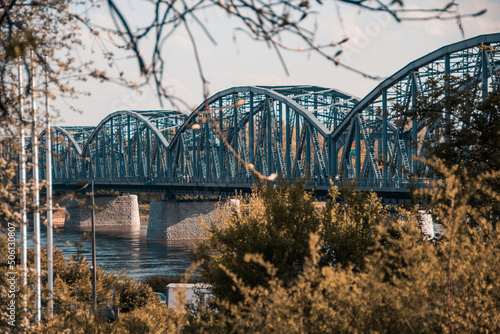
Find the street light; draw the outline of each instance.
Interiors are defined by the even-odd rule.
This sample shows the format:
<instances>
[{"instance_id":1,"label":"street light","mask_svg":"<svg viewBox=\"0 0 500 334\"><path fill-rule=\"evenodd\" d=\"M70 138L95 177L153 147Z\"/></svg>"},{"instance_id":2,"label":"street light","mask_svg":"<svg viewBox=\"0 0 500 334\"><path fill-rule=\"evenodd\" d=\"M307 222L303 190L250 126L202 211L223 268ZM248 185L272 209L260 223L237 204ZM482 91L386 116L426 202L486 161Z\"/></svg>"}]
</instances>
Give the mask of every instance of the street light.
<instances>
[{"instance_id":1,"label":"street light","mask_svg":"<svg viewBox=\"0 0 500 334\"><path fill-rule=\"evenodd\" d=\"M84 186L73 191L79 191L83 190L87 188L89 184L91 184L91 206L92 210L91 219L91 224L92 256L92 304L94 312L97 313L97 305L96 282L96 256L95 233L95 211L94 190L94 179L90 183L86 182Z\"/></svg>"},{"instance_id":2,"label":"street light","mask_svg":"<svg viewBox=\"0 0 500 334\"><path fill-rule=\"evenodd\" d=\"M91 196L92 214L91 218L92 234L92 274L93 296L92 295L93 301L93 308L95 313L97 313L97 306L96 283L96 258L95 235L95 214L94 191L94 180L92 180L91 183Z\"/></svg>"},{"instance_id":3,"label":"street light","mask_svg":"<svg viewBox=\"0 0 500 334\"><path fill-rule=\"evenodd\" d=\"M53 291L54 287L53 276L53 215L53 211L52 205L53 200L52 187L52 144L50 120L49 110L48 89L48 72L46 69L45 74L45 95L46 121L46 172L47 188L46 192L47 200L47 251L48 289L48 317L52 319L53 313L53 306L54 298ZM45 57L45 62L47 62L47 57Z\"/></svg>"},{"instance_id":4,"label":"street light","mask_svg":"<svg viewBox=\"0 0 500 334\"><path fill-rule=\"evenodd\" d=\"M33 158L33 175L35 192L34 197L34 210L33 214L34 226L34 259L36 275L35 286L35 320L38 325L41 320L41 262L40 239L40 214L39 173L39 146L37 132L37 118L35 92L34 88L35 86L35 70L33 58L33 51L31 51L31 90L32 124L32 136Z\"/></svg>"}]
</instances>

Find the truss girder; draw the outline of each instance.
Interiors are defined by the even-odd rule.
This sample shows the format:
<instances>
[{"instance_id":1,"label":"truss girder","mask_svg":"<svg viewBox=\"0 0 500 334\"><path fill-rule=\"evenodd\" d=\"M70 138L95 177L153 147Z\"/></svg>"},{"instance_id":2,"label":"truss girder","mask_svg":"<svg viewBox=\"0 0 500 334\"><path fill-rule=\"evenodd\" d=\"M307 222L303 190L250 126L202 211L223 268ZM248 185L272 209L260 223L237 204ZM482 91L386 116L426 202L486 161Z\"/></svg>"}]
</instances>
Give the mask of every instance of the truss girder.
<instances>
[{"instance_id":1,"label":"truss girder","mask_svg":"<svg viewBox=\"0 0 500 334\"><path fill-rule=\"evenodd\" d=\"M450 78L470 79L478 83L477 98L500 86L500 75L497 70L500 65L500 33L476 37L443 47L410 63L382 82L364 98L360 100L348 94L328 88L312 86L262 86L234 87L215 94L201 104L189 115L168 111L119 111L109 115L96 127L54 127L53 151L59 160L53 170L55 180L74 179L101 179L113 182L124 179L130 182L217 183L229 179L234 183L253 183L253 176L247 167L252 166L259 172L267 176L277 174L292 180L298 177L324 180L330 176L341 175L346 178L365 179L377 181L394 177L403 178L426 167L414 158L425 156L425 150L415 144L419 139L433 136L423 122L405 118L401 111L413 109L419 96L430 94L433 87L446 87L453 82Z\"/></svg>"},{"instance_id":2,"label":"truss girder","mask_svg":"<svg viewBox=\"0 0 500 334\"><path fill-rule=\"evenodd\" d=\"M236 87L217 93L202 104L191 114L170 143L170 150L176 153L173 161L180 178L201 179L205 170L214 170L219 178L230 178L251 179L248 164L254 166L257 171L266 176L275 174L290 178L305 177L326 179L330 175L328 157L325 153L329 134L353 107L358 100L347 94L330 89L310 86L283 86L279 87ZM195 171L191 172L189 166L201 166L202 173Z\"/></svg>"},{"instance_id":3,"label":"truss girder","mask_svg":"<svg viewBox=\"0 0 500 334\"><path fill-rule=\"evenodd\" d=\"M154 111L147 112L125 111L119 111L106 116L94 130L87 140L81 154L84 167L81 174L81 178L86 179L117 180L132 182L149 182L156 178L166 178L170 172L169 167L170 156L168 138L173 138L179 126L184 122L185 116L178 113Z\"/></svg>"},{"instance_id":4,"label":"truss girder","mask_svg":"<svg viewBox=\"0 0 500 334\"><path fill-rule=\"evenodd\" d=\"M357 166L371 166L369 174L366 168L363 177L377 178L388 178L422 173L425 168L416 158L422 155L421 138L430 138L424 122L406 118L405 112L414 108L418 97L427 96L435 92L435 88L445 88L453 84L460 89L467 89L462 82L475 82L480 84L476 98L480 98L487 92L498 88L500 74L495 71L500 64L500 33L484 35L443 47L410 63L382 82L355 106L336 128L332 131L329 140L339 147L344 147L341 163L338 169L350 170L352 162ZM353 155L347 153L351 148L352 143L346 136L353 139L362 152L353 151ZM353 119L362 127L354 129L354 135L348 135L354 126ZM350 171L349 175L353 176L358 174ZM363 143L357 142L360 136Z\"/></svg>"},{"instance_id":5,"label":"truss girder","mask_svg":"<svg viewBox=\"0 0 500 334\"><path fill-rule=\"evenodd\" d=\"M51 126L52 150L52 167L53 177L59 180L70 180L75 178L81 172L82 166L82 162L81 158L82 150L80 144L77 139L82 139L82 136L77 135L75 140L75 132L59 126ZM43 130L40 135L41 138L40 151L41 168L40 173L42 178L45 178L46 154L46 130Z\"/></svg>"}]
</instances>

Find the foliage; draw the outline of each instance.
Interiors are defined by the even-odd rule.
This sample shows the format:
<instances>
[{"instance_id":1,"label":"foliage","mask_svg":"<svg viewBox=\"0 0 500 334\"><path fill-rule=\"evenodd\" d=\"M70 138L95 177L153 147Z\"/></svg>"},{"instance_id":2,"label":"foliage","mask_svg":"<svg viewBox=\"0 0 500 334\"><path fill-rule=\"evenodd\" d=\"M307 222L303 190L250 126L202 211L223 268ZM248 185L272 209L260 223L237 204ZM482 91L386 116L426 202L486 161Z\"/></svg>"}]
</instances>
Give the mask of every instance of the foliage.
<instances>
[{"instance_id":1,"label":"foliage","mask_svg":"<svg viewBox=\"0 0 500 334\"><path fill-rule=\"evenodd\" d=\"M171 283L180 283L185 281L183 277L176 276L172 276L156 274L157 275L147 276L142 280L142 284L150 286L153 291L157 292L166 293L166 286ZM186 281L189 283L195 283L199 281L197 278L191 277Z\"/></svg>"},{"instance_id":2,"label":"foliage","mask_svg":"<svg viewBox=\"0 0 500 334\"><path fill-rule=\"evenodd\" d=\"M362 269L364 266L364 259L369 250L374 244L373 232L375 227L388 219L389 214L383 206L380 199L375 193L369 193L355 190L351 188L343 188L340 192L336 187L332 187L329 193L330 197L324 209L320 214L322 222L322 229L320 233L321 239L326 255L324 260L325 264L341 265L344 266L352 265L357 269ZM337 197L343 200L341 202L337 201Z\"/></svg>"},{"instance_id":3,"label":"foliage","mask_svg":"<svg viewBox=\"0 0 500 334\"><path fill-rule=\"evenodd\" d=\"M274 265L264 257L279 252L270 245L259 244L267 253L250 253L251 245L245 245L248 252L236 261L234 257L224 258L224 252L236 249L223 245L209 259L213 264L203 269L208 271L223 262L229 265L217 267L238 293L238 299L230 299L223 293L210 306L193 309L191 315L168 309L156 299L147 297L153 293L149 287L139 287L129 281L108 274L99 278L100 285L109 281L108 289L116 288L118 298L123 300L122 307L129 307L130 312L121 314L117 321L110 322L88 310L90 273L85 260L66 262L59 253L55 258L57 296L66 296L72 306L61 309L53 318L34 331L43 333L70 332L134 333L177 332L182 328L185 333L288 332L292 333L353 332L417 333L496 332L500 330L500 318L497 311L500 306L500 232L485 215L492 205L474 206L470 204L475 197L488 195L493 201L499 200L500 195L491 188L490 180L499 176L499 171L469 177L457 176L458 167L448 168L441 162L429 162L433 168L442 172L443 180L432 184L430 189L422 190L430 200L429 210L445 232L431 241L422 236L416 208L400 209L390 216L381 207L376 197L345 191L341 203L330 203L318 210L302 186L284 184L279 188L263 186L229 215L223 215L225 228L220 226L212 231L221 241L237 235L239 241L253 242L251 235L266 232L255 228L267 224L275 239L280 237L278 226L287 226L279 219L288 219L287 210L302 202L294 216L305 218L294 223L305 225L281 234L298 237L292 231L317 230L290 242L294 246L303 246L303 241L308 241L300 267L285 255L296 275L292 278L284 260ZM358 255L362 262L349 258L341 261L329 256L331 247L341 245L349 235L360 240L345 246L354 249L357 242L367 250ZM241 268L245 266L261 278L263 283L255 284ZM328 240L323 237L325 222L331 223L330 231L340 236ZM76 285L81 285L79 298L87 302L78 302L75 290ZM308 223L305 217L315 219L314 225ZM283 245L286 240L276 240L276 245ZM343 194L333 188L331 194ZM222 231L226 228L232 233L225 235ZM102 298L107 294L99 289ZM142 299L142 305L133 302ZM271 243L271 237L263 235ZM208 242L199 246L208 247ZM276 262L278 257L269 257Z\"/></svg>"},{"instance_id":4,"label":"foliage","mask_svg":"<svg viewBox=\"0 0 500 334\"><path fill-rule=\"evenodd\" d=\"M178 333L178 329L180 325L177 319L180 318L176 312L162 304L148 303L144 307L136 309L133 311L119 318L111 333L124 334L131 333L129 334L140 333Z\"/></svg>"},{"instance_id":5,"label":"foliage","mask_svg":"<svg viewBox=\"0 0 500 334\"><path fill-rule=\"evenodd\" d=\"M114 333L170 333L177 332L184 314L175 312L160 302L149 285L135 282L129 277L106 274L99 268L97 275L98 315L94 314L90 307L92 298L91 271L87 260L83 257L76 261L72 259L67 262L63 260L53 267L56 277L54 285L55 304L60 306L56 309L54 317L43 323L40 327L36 328L36 332L47 333L86 333L91 332ZM112 311L119 315L117 319L110 319L105 315ZM106 308L102 307L106 301ZM116 309L114 305L116 300Z\"/></svg>"},{"instance_id":6,"label":"foliage","mask_svg":"<svg viewBox=\"0 0 500 334\"><path fill-rule=\"evenodd\" d=\"M92 271L87 261L84 256L80 261L69 260L68 262L64 261L60 261L58 266L54 262L54 274L55 276L54 285L55 305L90 305L92 301ZM100 268L98 268L96 280L97 282L97 296L98 304L102 304L106 303L111 304L115 302L117 307L120 312L130 312L145 305L149 302L155 300L154 294L150 287L144 284L136 283L130 278L123 275L107 274Z\"/></svg>"},{"instance_id":7,"label":"foliage","mask_svg":"<svg viewBox=\"0 0 500 334\"><path fill-rule=\"evenodd\" d=\"M23 296L28 295L28 305L34 305L34 295L32 291L23 289L20 282L21 266L17 263L16 299L16 328L7 324L9 320L7 310L2 307L0 327L1 331L7 331L21 332L27 330L28 332L57 333L61 332L84 333L98 329L107 333L120 333L115 328L124 328L124 326L148 326L155 329L154 322L162 317L164 326L171 326L176 319L159 300L148 285L134 282L130 277L107 274L98 267L97 276L97 296L99 312L106 310L103 305L113 306L120 314L120 324L110 323L100 312L96 317L91 309L92 295L92 271L85 257L80 257L76 259L65 260L60 250L56 249L54 253L54 317L47 322L43 322L41 327L36 327L33 322L24 322L24 319L32 319L33 310L29 309L27 314L23 309ZM4 306L13 299L9 297L7 274L10 270L6 262L0 269L2 284L1 283L0 300ZM46 252L42 249L42 305L47 305L47 271ZM3 254L7 254L7 238L5 234L0 234L0 250ZM33 269L28 274L28 287L33 285L35 281L35 274ZM28 254L28 268L33 267L34 254L31 249ZM148 316L141 320L143 314ZM20 255L18 250L17 256L18 260Z\"/></svg>"},{"instance_id":8,"label":"foliage","mask_svg":"<svg viewBox=\"0 0 500 334\"><path fill-rule=\"evenodd\" d=\"M41 324L36 330L37 333L42 333L46 334L53 333L109 333L111 325L107 323L104 319L98 316L95 316L93 312L87 308L75 307L68 309L63 313L55 315L54 317L46 322Z\"/></svg>"},{"instance_id":9,"label":"foliage","mask_svg":"<svg viewBox=\"0 0 500 334\"><path fill-rule=\"evenodd\" d=\"M461 168L466 168L476 176L488 170L500 170L500 154L497 149L500 144L500 91L494 90L479 99L481 86L477 83L468 78L461 80L449 77L447 86L439 88L434 80L429 80L429 89L431 93L427 95L419 95L415 108L406 110L407 117L421 121L428 127L433 135L423 140L422 144L429 152L429 156L434 156L444 161L448 167L457 165Z\"/></svg>"},{"instance_id":10,"label":"foliage","mask_svg":"<svg viewBox=\"0 0 500 334\"><path fill-rule=\"evenodd\" d=\"M129 312L135 309L146 305L151 299L155 298L154 293L150 287L144 284L139 284L134 282L133 279L128 278L117 283L114 287L118 295L120 308L122 312Z\"/></svg>"},{"instance_id":11,"label":"foliage","mask_svg":"<svg viewBox=\"0 0 500 334\"><path fill-rule=\"evenodd\" d=\"M179 324L177 322L178 317L175 312L157 301L150 301L149 303L126 314L121 314L117 320L111 322L100 315L95 316L91 310L83 308L72 308L65 311L64 314L57 315L52 319L45 323L37 329L37 333L94 333L92 332L104 333L178 333Z\"/></svg>"},{"instance_id":12,"label":"foliage","mask_svg":"<svg viewBox=\"0 0 500 334\"><path fill-rule=\"evenodd\" d=\"M191 325L206 332L313 333L377 332L392 333L443 333L498 332L500 328L500 318L497 311L500 307L500 234L487 219L482 218L485 208L469 206L469 200L480 191L498 199L499 194L492 191L487 181L499 173L487 173L464 180L456 177L455 170L447 168L440 161L432 166L442 171L445 180L435 184L435 188L426 191L433 201L432 215L443 225L445 233L435 240L430 241L422 237L414 211L400 210L395 218L376 225L372 250L366 257L364 270L356 270L351 266L325 266L320 262L323 255L320 236L312 234L310 254L296 280L286 283L279 277L277 269L260 255L248 255L243 258L246 263L253 263L262 267L269 277L267 286L251 286L241 277L226 270L227 274L241 293L242 299L236 303L222 299L217 300L215 309L193 318ZM468 224L468 216L476 217L482 222L479 227Z\"/></svg>"},{"instance_id":13,"label":"foliage","mask_svg":"<svg viewBox=\"0 0 500 334\"><path fill-rule=\"evenodd\" d=\"M303 183L298 182L293 185L283 182L277 187L268 187L261 182L249 198L243 199L239 210L234 208L231 215L220 215L221 221L217 224L213 224L209 231L209 237L198 244L194 254L197 259L206 261L201 274L201 279L214 285L214 294L235 301L241 298L238 291L233 291L233 283L228 278L225 272L226 267L252 286L263 285L268 281L268 275L260 266L242 261L246 253L257 253L262 254L266 261L273 263L277 269L278 275L286 281L291 280L301 271L304 259L308 254L307 235L317 232L319 228L319 217L314 207L313 198L303 190ZM218 250L214 255L212 249Z\"/></svg>"},{"instance_id":14,"label":"foliage","mask_svg":"<svg viewBox=\"0 0 500 334\"><path fill-rule=\"evenodd\" d=\"M443 161L448 168L455 166L456 176L462 178L464 181L472 176L477 176L487 172L500 170L500 107L500 91L496 89L478 98L482 94L480 85L469 78L460 79L448 78L449 84L439 88L434 80L429 80L429 88L431 92L428 96L419 95L415 108L406 110L406 117L422 122L433 134L419 143L428 152L428 156L433 156ZM477 196L470 199L472 205L484 206L492 203L490 211L484 214L498 222L500 218L500 202L496 202L488 196ZM491 177L489 181L495 191L500 193L500 177ZM431 168L429 172L440 175L440 171Z\"/></svg>"},{"instance_id":15,"label":"foliage","mask_svg":"<svg viewBox=\"0 0 500 334\"><path fill-rule=\"evenodd\" d=\"M79 19L73 12L83 2L67 0L47 0L30 3L23 1L12 0L2 4L2 13L0 17L0 63L3 70L0 74L0 81L2 88L0 95L0 118L2 122L27 120L22 117L23 110L20 105L21 96L27 97L34 93L37 97L45 96L52 99L57 97L72 98L79 93L74 87L74 83L78 80L85 80L92 71L92 62L76 61L72 52L77 47L82 47ZM37 65L45 70L51 87L38 86L34 83L33 70ZM25 74L20 76L28 79L24 87L19 87L19 79L18 64Z\"/></svg>"},{"instance_id":16,"label":"foliage","mask_svg":"<svg viewBox=\"0 0 500 334\"><path fill-rule=\"evenodd\" d=\"M318 209L312 196L304 191L303 181L298 181L293 184L282 181L275 187L260 183L250 197L241 199L242 203L239 210L233 210L232 215L220 215L219 222L212 224L208 232L208 237L197 245L194 255L199 260L205 261L201 273L201 279L214 285L214 294L219 297L233 301L241 300L241 295L227 274L228 270L240 278L249 286L267 286L270 277L264 268L252 262L244 262L245 254L259 254L276 269L276 276L284 282L285 286L295 280L302 271L305 259L309 256L309 236L315 233L320 235L323 244L321 261L323 265L333 264L346 265L352 264L359 268L363 266L364 256L373 242L373 227L388 216L375 194L366 194L350 189L340 192L334 187L330 193L331 197L324 209ZM342 204L335 203L338 196L344 199Z\"/></svg>"},{"instance_id":17,"label":"foliage","mask_svg":"<svg viewBox=\"0 0 500 334\"><path fill-rule=\"evenodd\" d=\"M82 258L79 262L74 261L62 262L62 266L54 266L55 279L54 286L55 304L59 306L53 319L42 325L42 332L51 333L62 331L79 332L84 333L90 330L99 330L105 333L120 333L122 329L128 326L135 328L143 327L154 328L154 322L159 317L163 317L164 325L169 326L175 318L166 310L166 306L161 303L148 285L134 282L130 277L105 274L103 270L99 268L97 275L97 291L99 310L104 312L103 304L111 306L116 300L116 309L119 313L119 321L110 323L100 312L96 317L90 307L92 299L92 286L91 271L86 259Z\"/></svg>"}]
</instances>

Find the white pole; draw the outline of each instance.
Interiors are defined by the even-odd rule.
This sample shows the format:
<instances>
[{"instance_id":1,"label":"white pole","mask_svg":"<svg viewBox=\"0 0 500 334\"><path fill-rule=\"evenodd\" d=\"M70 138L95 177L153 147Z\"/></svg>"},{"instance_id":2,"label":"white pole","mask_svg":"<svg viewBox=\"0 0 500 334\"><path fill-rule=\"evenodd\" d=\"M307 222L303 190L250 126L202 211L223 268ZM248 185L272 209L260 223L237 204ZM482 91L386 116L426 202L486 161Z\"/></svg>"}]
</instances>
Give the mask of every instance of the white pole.
<instances>
[{"instance_id":1,"label":"white pole","mask_svg":"<svg viewBox=\"0 0 500 334\"><path fill-rule=\"evenodd\" d=\"M53 312L53 240L52 193L52 158L51 135L50 119L48 101L48 73L46 69L45 76L45 88L46 92L45 96L46 116L47 117L46 124L46 169L47 191L47 251L48 283L48 318L52 318ZM44 61L48 61L46 57Z\"/></svg>"},{"instance_id":2,"label":"white pole","mask_svg":"<svg viewBox=\"0 0 500 334\"><path fill-rule=\"evenodd\" d=\"M20 175L21 197L21 222L20 231L21 253L22 277L22 286L26 288L27 284L27 212L26 189L26 147L25 138L24 115L23 94L22 67L20 63L18 67L19 85L19 105L21 118L20 127L21 134L20 143L21 148L20 157ZM27 289L24 295L24 308L27 308Z\"/></svg>"},{"instance_id":3,"label":"white pole","mask_svg":"<svg viewBox=\"0 0 500 334\"><path fill-rule=\"evenodd\" d=\"M95 315L97 312L97 303L96 280L96 257L95 222L95 210L94 187L94 180L92 180L91 185L91 196L92 214L91 218L92 228L92 265L93 269L92 274L92 283L93 291L92 296L93 302L92 302Z\"/></svg>"},{"instance_id":4,"label":"white pole","mask_svg":"<svg viewBox=\"0 0 500 334\"><path fill-rule=\"evenodd\" d=\"M32 85L31 89L32 95L32 106L33 120L32 134L33 156L33 173L35 193L34 200L34 230L35 238L34 242L35 262L36 279L35 286L35 319L38 324L41 320L41 272L40 237L40 214L39 201L40 197L39 190L39 169L38 142L36 105L34 89L35 85L35 74L33 58L33 51L31 54L31 66L32 70L31 79Z\"/></svg>"}]
</instances>

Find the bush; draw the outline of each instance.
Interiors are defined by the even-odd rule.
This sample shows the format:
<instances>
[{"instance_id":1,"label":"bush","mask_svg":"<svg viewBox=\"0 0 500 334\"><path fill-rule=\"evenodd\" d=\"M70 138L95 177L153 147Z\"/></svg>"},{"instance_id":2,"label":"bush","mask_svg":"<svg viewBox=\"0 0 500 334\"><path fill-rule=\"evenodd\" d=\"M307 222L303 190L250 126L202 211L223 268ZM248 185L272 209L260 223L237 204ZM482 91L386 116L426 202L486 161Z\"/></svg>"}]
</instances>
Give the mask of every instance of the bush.
<instances>
[{"instance_id":1,"label":"bush","mask_svg":"<svg viewBox=\"0 0 500 334\"><path fill-rule=\"evenodd\" d=\"M243 261L246 254L258 254L276 269L276 275L286 285L293 282L302 271L305 259L310 256L309 236L316 233L320 236L322 248L321 265L353 265L358 269L363 267L365 255L373 244L373 230L375 225L385 220L388 215L376 195L348 189L339 192L335 186L330 192L331 198L323 209L319 209L312 196L304 191L304 182L298 181L292 184L281 180L278 186L272 186L262 183L258 185L250 197L241 198L240 210L233 209L231 214L221 213L207 232L208 237L196 246L194 253L196 259L204 261L200 275L203 281L213 284L215 296L235 302L242 300L242 296L227 273L229 270L250 287L267 286L270 277L264 268L254 263ZM337 203L338 196L343 198L342 204Z\"/></svg>"},{"instance_id":2,"label":"bush","mask_svg":"<svg viewBox=\"0 0 500 334\"><path fill-rule=\"evenodd\" d=\"M456 168L447 169L442 163L435 163L434 167L442 171L445 181L435 184L433 189L426 191L432 203L430 209L435 219L444 226L445 234L434 240L429 240L422 235L416 210L400 210L393 218L374 224L372 231L373 244L365 255L364 265L325 266L321 260L324 255L322 241L319 235L311 234L309 257L304 261L301 271L293 281L283 281L278 269L261 255L245 255L243 261L260 267L269 278L265 285L251 285L242 277L227 268L222 269L242 296L238 302L222 299L215 300L214 307L192 317L189 328L203 329L207 332L312 333L340 332L431 333L487 333L500 332L500 238L500 234L491 220L484 219L484 213L490 210L489 205L478 207L468 205L474 197L489 194L495 202L500 196L490 188L489 179L500 176L500 172L482 174L477 177L465 179L456 177ZM477 223L472 224L469 217L473 217Z\"/></svg>"},{"instance_id":3,"label":"bush","mask_svg":"<svg viewBox=\"0 0 500 334\"><path fill-rule=\"evenodd\" d=\"M150 286L153 291L156 292L166 293L166 288L168 284L173 283L180 283L185 281L183 277L172 276L156 274L151 276L145 277L142 281L143 284ZM199 279L192 277L186 281L189 283L195 283L199 282Z\"/></svg>"}]
</instances>

